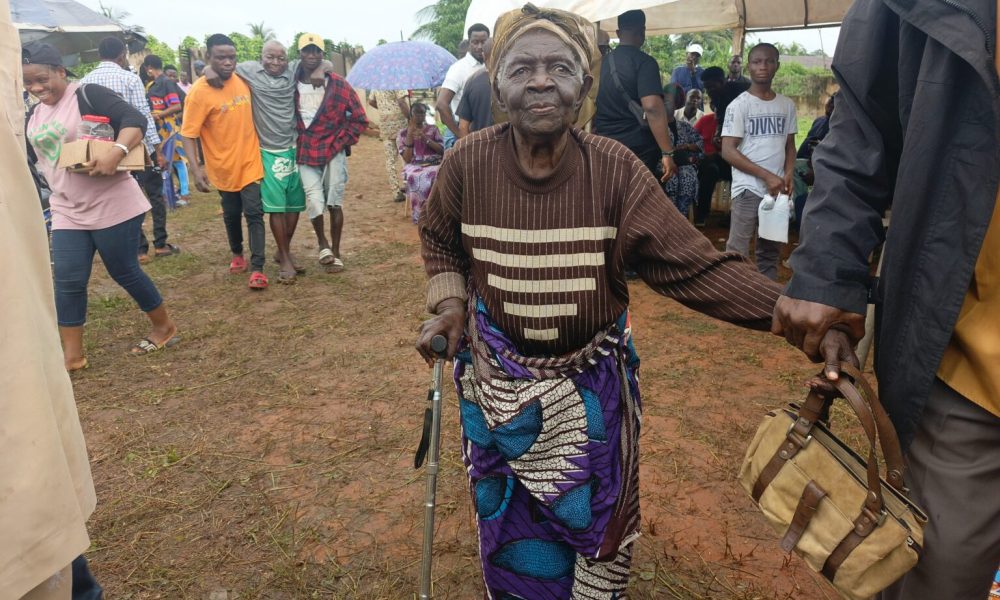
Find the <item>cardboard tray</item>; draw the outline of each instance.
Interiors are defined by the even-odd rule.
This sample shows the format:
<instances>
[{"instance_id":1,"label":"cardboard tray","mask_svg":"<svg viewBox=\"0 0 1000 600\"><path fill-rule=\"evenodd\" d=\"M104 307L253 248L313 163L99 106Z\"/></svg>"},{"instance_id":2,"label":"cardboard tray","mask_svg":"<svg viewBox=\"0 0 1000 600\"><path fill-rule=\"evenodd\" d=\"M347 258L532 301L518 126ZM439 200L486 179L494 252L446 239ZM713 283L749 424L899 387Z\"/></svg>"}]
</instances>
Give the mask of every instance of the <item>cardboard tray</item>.
<instances>
[{"instance_id":1,"label":"cardboard tray","mask_svg":"<svg viewBox=\"0 0 1000 600\"><path fill-rule=\"evenodd\" d=\"M63 145L57 166L75 173L88 172L82 165L109 152L121 153L121 149L115 147L113 142L98 140L77 140ZM146 166L146 155L144 145L140 144L127 154L118 166L118 171L143 171Z\"/></svg>"}]
</instances>

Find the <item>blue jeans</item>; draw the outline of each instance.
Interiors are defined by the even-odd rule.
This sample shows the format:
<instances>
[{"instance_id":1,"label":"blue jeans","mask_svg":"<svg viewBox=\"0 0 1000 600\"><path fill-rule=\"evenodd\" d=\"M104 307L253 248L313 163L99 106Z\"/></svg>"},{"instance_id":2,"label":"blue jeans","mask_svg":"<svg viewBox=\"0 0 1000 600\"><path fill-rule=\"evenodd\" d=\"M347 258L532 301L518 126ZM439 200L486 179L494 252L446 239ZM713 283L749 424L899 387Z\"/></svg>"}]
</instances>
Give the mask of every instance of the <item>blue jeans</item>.
<instances>
[{"instance_id":1,"label":"blue jeans","mask_svg":"<svg viewBox=\"0 0 1000 600\"><path fill-rule=\"evenodd\" d=\"M95 250L99 253L108 272L115 281L130 294L144 312L152 311L162 305L162 298L154 284L140 267L136 249L139 244L139 235L144 215L139 215L126 221L104 229L94 230L67 230L61 229L53 231L51 243L54 277L55 296L58 325L65 327L81 326L86 322L87 302L87 288L92 269Z\"/></svg>"}]
</instances>

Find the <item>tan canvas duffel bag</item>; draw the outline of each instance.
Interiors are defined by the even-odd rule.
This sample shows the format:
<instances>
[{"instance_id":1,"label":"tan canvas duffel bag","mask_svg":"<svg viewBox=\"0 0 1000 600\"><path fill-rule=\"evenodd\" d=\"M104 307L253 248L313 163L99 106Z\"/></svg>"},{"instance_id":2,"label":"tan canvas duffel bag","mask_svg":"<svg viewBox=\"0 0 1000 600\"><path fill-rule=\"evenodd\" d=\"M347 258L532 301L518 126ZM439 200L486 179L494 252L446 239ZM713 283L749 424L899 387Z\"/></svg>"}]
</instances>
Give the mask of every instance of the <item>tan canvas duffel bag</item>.
<instances>
[{"instance_id":1,"label":"tan canvas duffel bag","mask_svg":"<svg viewBox=\"0 0 1000 600\"><path fill-rule=\"evenodd\" d=\"M835 436L820 419L829 401L811 391L804 405L774 410L766 415L746 453L739 480L773 526L783 535L780 545L785 552L796 551L814 571L822 573L844 597L853 600L866 600L893 583L916 564L922 551L923 529L928 519L922 510L907 498L903 483L904 463L896 432L870 384L852 365L844 364L841 371L855 380L853 384L843 374L836 386L862 424L869 447L866 461ZM887 466L886 479L880 479L876 445L879 441Z\"/></svg>"}]
</instances>

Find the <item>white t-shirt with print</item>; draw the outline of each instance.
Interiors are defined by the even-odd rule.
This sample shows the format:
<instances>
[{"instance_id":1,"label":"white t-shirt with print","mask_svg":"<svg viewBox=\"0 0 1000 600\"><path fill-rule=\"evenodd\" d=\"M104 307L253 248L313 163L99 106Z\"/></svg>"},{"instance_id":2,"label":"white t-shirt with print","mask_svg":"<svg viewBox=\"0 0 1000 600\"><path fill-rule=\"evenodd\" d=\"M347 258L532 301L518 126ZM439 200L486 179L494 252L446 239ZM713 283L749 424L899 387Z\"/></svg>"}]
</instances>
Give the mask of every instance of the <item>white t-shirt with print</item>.
<instances>
[{"instance_id":1,"label":"white t-shirt with print","mask_svg":"<svg viewBox=\"0 0 1000 600\"><path fill-rule=\"evenodd\" d=\"M447 73L444 81L440 87L450 90L454 92L454 96L450 103L451 110L453 115L457 112L459 104L463 94L465 85L471 75L475 73L482 65L470 53L460 60L451 65Z\"/></svg>"},{"instance_id":2,"label":"white t-shirt with print","mask_svg":"<svg viewBox=\"0 0 1000 600\"><path fill-rule=\"evenodd\" d=\"M727 106L722 132L723 137L743 138L737 148L748 160L780 177L784 177L785 152L788 135L797 133L796 109L793 100L778 93L773 100L763 100L745 91ZM733 167L732 197L748 190L761 197L767 195L767 186L762 179L743 172Z\"/></svg>"},{"instance_id":3,"label":"white t-shirt with print","mask_svg":"<svg viewBox=\"0 0 1000 600\"><path fill-rule=\"evenodd\" d=\"M325 96L326 90L325 86L315 87L310 83L306 83L298 82L299 102L299 110L303 123L306 128L310 126L321 107Z\"/></svg>"}]
</instances>

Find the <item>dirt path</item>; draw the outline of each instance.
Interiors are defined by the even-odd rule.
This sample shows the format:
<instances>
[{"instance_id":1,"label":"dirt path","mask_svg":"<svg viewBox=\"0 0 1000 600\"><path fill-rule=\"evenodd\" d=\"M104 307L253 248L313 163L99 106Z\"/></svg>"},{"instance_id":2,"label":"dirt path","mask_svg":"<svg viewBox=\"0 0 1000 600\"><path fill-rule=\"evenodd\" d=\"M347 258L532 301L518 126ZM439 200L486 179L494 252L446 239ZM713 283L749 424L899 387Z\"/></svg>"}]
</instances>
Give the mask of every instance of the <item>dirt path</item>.
<instances>
[{"instance_id":1,"label":"dirt path","mask_svg":"<svg viewBox=\"0 0 1000 600\"><path fill-rule=\"evenodd\" d=\"M92 287L87 346L92 367L74 380L100 500L91 525L94 546L87 554L110 599L204 599L411 598L416 587L422 527L423 473L411 467L429 374L412 348L415 329L423 318L423 279L416 232L385 190L381 146L365 137L350 160L343 274L325 275L315 266L315 240L304 218L293 247L310 271L296 285L250 294L244 277L227 275L228 254L216 195L196 195L191 207L171 214L170 233L184 254L148 266L181 326L182 345L141 360L125 356L126 347L144 334L143 316L99 267ZM636 285L632 302L645 403L642 440L643 531L633 569L633 598L835 598L835 594L798 560L781 554L774 536L734 479L745 448L764 411L801 396L799 384L813 369L779 339L711 321ZM456 400L452 389L446 396L435 569L437 598L466 600L481 595L472 509L458 452Z\"/></svg>"}]
</instances>

